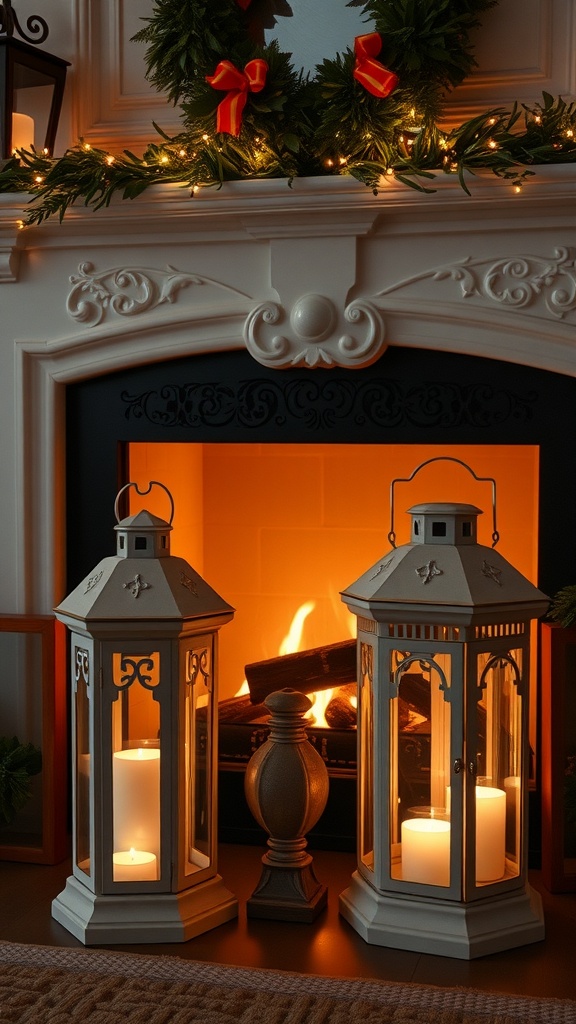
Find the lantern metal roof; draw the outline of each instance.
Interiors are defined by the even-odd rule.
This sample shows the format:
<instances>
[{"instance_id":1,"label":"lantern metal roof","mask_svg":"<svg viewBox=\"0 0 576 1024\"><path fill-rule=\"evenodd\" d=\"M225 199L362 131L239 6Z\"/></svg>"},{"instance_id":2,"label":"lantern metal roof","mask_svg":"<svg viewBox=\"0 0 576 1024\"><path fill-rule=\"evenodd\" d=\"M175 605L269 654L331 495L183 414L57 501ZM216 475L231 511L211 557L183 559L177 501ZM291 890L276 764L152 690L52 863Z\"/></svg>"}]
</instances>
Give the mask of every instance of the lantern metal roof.
<instances>
[{"instance_id":1,"label":"lantern metal roof","mask_svg":"<svg viewBox=\"0 0 576 1024\"><path fill-rule=\"evenodd\" d=\"M550 600L494 549L477 543L477 518L481 511L476 506L456 503L427 503L416 505L408 510L412 517L411 542L390 550L341 593L343 601L356 613L379 621L400 622L451 622L463 625L493 620L507 621L537 617L547 610Z\"/></svg>"},{"instance_id":2,"label":"lantern metal roof","mask_svg":"<svg viewBox=\"0 0 576 1024\"><path fill-rule=\"evenodd\" d=\"M73 626L83 621L90 629L97 623L116 623L119 630L126 621L158 624L202 619L223 623L231 618L234 611L185 559L170 554L170 524L145 509L120 521L115 528L117 532L117 555L105 557L92 571L54 610L59 618Z\"/></svg>"}]
</instances>

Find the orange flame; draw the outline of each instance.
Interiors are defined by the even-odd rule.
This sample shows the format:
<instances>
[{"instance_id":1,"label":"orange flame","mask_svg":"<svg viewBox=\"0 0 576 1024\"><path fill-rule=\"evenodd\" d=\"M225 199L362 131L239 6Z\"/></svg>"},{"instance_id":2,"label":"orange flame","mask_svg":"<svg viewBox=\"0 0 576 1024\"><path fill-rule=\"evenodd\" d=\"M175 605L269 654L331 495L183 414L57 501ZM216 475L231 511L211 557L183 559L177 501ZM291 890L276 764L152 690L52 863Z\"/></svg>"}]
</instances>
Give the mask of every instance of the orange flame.
<instances>
[{"instance_id":1,"label":"orange flame","mask_svg":"<svg viewBox=\"0 0 576 1024\"><path fill-rule=\"evenodd\" d=\"M288 654L295 653L300 650L301 646L304 623L316 606L315 601L308 601L301 605L297 610L293 618L288 632L282 641L279 648L279 655L283 656Z\"/></svg>"}]
</instances>

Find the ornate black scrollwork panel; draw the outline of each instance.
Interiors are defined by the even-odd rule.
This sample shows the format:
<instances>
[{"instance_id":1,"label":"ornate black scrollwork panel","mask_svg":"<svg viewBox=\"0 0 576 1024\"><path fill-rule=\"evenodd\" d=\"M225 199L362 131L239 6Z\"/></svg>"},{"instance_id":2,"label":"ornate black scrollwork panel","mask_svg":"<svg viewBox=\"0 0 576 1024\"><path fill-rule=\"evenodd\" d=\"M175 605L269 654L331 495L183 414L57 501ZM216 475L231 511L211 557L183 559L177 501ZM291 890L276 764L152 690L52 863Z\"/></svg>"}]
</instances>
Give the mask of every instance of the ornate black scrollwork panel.
<instances>
[{"instance_id":1,"label":"ornate black scrollwork panel","mask_svg":"<svg viewBox=\"0 0 576 1024\"><path fill-rule=\"evenodd\" d=\"M281 374L279 380L255 379L226 384L206 383L167 384L162 387L133 394L123 391L121 397L127 419L143 419L160 427L219 428L235 425L250 429L270 425L280 426L297 424L311 431L334 428L340 423L351 420L358 426L390 428L405 426L451 428L465 426L490 428L510 421L528 422L537 398L531 393L522 395L507 389L479 383L464 385L442 382L428 382L417 385L383 378L364 383L359 379L330 376L330 380L318 380L312 376L283 380Z\"/></svg>"}]
</instances>

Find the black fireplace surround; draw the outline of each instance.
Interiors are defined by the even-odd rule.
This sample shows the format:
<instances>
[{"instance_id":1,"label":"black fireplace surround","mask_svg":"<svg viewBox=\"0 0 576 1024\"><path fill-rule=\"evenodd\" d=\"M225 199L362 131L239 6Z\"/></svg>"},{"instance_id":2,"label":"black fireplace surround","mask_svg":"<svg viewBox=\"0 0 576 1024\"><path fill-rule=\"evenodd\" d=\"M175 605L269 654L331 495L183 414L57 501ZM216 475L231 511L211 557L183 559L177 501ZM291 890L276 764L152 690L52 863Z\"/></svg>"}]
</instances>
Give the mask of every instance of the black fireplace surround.
<instances>
[{"instance_id":1,"label":"black fireplace surround","mask_svg":"<svg viewBox=\"0 0 576 1024\"><path fill-rule=\"evenodd\" d=\"M67 590L71 590L110 550L117 490L127 481L127 447L130 442L214 442L390 444L462 445L538 445L540 454L539 557L539 587L550 596L568 583L576 583L576 475L573 471L572 442L576 443L576 381L570 377L509 363L449 353L390 347L377 363L359 370L275 370L259 366L246 351L201 354L177 360L160 361L72 384L67 387ZM530 863L537 866L539 846L539 798L531 793ZM350 835L334 845L354 846ZM354 812L349 806L346 811L353 833ZM366 488L370 481L362 480L356 486ZM350 793L341 797L349 805Z\"/></svg>"}]
</instances>

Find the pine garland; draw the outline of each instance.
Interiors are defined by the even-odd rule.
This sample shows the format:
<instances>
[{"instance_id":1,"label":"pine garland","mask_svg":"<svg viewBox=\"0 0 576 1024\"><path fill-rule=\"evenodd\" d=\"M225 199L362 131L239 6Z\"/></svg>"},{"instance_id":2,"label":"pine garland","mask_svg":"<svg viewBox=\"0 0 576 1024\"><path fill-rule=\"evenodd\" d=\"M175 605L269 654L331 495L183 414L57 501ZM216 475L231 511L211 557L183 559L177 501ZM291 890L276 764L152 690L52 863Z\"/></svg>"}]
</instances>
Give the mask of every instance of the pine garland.
<instances>
[{"instance_id":1,"label":"pine garland","mask_svg":"<svg viewBox=\"0 0 576 1024\"><path fill-rule=\"evenodd\" d=\"M30 777L39 773L42 767L42 755L40 750L30 743L22 744L17 737L0 737L0 826L10 824L17 814L25 805L31 795Z\"/></svg>"},{"instance_id":2,"label":"pine garland","mask_svg":"<svg viewBox=\"0 0 576 1024\"><path fill-rule=\"evenodd\" d=\"M275 41L264 46L263 27L272 27L278 14L286 13L286 0L253 0L248 5L232 0L155 0L152 13L135 39L146 45L147 78L181 110L182 130L171 138L154 125L158 137L140 158L127 151L115 157L81 142L56 161L22 150L0 170L0 192L28 191L34 197L26 222L39 223L54 214L62 218L71 204L81 201L95 209L107 206L117 192L125 199L133 198L153 184L173 182L193 192L204 186L220 186L224 181L254 178L350 174L377 192L385 175L423 192L434 191L431 183L438 171L457 175L468 193L467 174L486 169L519 188L536 165L576 160L576 105L544 93L541 104L489 110L446 133L440 126L445 97L476 65L469 36L484 11L494 6L497 0L349 0L373 25L383 41L377 60L398 77L398 86L385 98L374 97L353 75L356 59L352 48L320 63L313 77L297 71ZM221 61L229 61L239 70L255 59L267 62L265 87L248 95L238 136L216 131L216 112L224 94L207 82Z\"/></svg>"}]
</instances>

